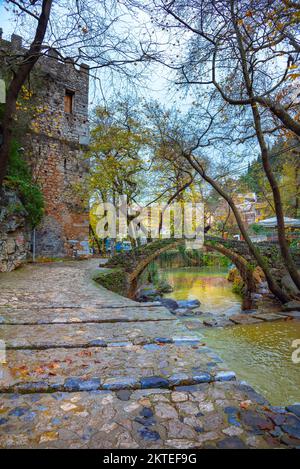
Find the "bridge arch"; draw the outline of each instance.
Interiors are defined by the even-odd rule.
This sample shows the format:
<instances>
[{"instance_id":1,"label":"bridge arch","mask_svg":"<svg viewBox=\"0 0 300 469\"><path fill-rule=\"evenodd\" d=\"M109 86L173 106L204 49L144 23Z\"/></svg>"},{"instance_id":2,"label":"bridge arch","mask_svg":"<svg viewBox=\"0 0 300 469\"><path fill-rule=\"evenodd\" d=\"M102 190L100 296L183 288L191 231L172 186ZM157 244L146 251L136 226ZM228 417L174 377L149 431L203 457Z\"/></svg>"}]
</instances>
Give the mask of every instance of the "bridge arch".
<instances>
[{"instance_id":1,"label":"bridge arch","mask_svg":"<svg viewBox=\"0 0 300 469\"><path fill-rule=\"evenodd\" d=\"M134 298L138 284L138 278L150 263L159 257L162 253L175 248L184 243L185 239L164 239L151 242L146 245L137 248L130 252L118 254L111 258L107 266L110 267L122 267L126 275L127 293L130 298ZM204 242L204 247L209 251L216 251L228 257L238 270L245 286L245 295L243 308L251 308L251 296L256 290L256 281L253 268L249 262L249 256L243 242L239 242L233 241L232 247L227 241L220 238L210 237L206 236Z\"/></svg>"}]
</instances>

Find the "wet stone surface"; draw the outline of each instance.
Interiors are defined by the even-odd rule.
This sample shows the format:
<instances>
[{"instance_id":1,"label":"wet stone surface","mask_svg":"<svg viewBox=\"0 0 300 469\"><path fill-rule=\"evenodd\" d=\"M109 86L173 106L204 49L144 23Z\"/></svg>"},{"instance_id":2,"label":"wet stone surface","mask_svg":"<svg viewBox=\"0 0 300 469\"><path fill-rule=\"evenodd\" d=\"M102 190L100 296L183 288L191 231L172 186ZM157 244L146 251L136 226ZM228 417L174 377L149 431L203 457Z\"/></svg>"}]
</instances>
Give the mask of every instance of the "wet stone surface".
<instances>
[{"instance_id":1,"label":"wet stone surface","mask_svg":"<svg viewBox=\"0 0 300 469\"><path fill-rule=\"evenodd\" d=\"M199 385L192 390L178 391L152 389L133 391L125 402L116 392L100 391L42 394L6 394L1 397L0 446L8 448L131 448L202 448L208 446L219 448L266 448L270 447L286 448L288 441L296 443L295 432L300 421L290 413L284 413L281 426L274 423L277 414L254 403L249 404L251 409L244 410L242 406L248 396L237 387L236 383L213 383L204 388ZM228 415L235 415L237 425L228 422ZM275 428L278 434L273 436ZM225 404L232 404L231 408Z\"/></svg>"},{"instance_id":2,"label":"wet stone surface","mask_svg":"<svg viewBox=\"0 0 300 469\"><path fill-rule=\"evenodd\" d=\"M0 367L0 446L6 448L159 448L179 449L198 448L279 448L300 447L300 429L299 406L295 405L285 409L272 407L248 385L242 384L215 353L203 344L198 328L188 328L188 322L180 320L166 309L156 305L138 304L99 287L91 281L91 273L97 266L98 260L28 266L0 277L1 292L0 307L0 337L7 344L7 363Z\"/></svg>"},{"instance_id":3,"label":"wet stone surface","mask_svg":"<svg viewBox=\"0 0 300 469\"><path fill-rule=\"evenodd\" d=\"M86 324L73 323L65 324L21 325L0 325L0 336L6 343L7 349L12 348L16 349L21 348L34 348L38 349L47 348L92 346L97 345L94 340L100 340L100 346L113 343L126 342L134 344L144 344L154 342L157 337L164 337L171 341L175 339L189 334L185 327L180 323L173 321L152 321L142 322L137 321L128 323L118 322L111 324L104 323Z\"/></svg>"}]
</instances>

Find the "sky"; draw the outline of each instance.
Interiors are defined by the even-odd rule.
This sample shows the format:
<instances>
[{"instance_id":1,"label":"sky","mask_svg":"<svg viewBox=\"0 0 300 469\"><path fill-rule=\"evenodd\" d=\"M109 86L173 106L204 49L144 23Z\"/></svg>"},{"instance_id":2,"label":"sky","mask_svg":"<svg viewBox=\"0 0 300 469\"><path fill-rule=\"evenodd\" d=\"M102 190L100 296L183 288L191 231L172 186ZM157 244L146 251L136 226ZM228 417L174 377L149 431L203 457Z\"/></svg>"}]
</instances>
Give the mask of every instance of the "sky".
<instances>
[{"instance_id":1,"label":"sky","mask_svg":"<svg viewBox=\"0 0 300 469\"><path fill-rule=\"evenodd\" d=\"M137 89L137 100L156 100L166 107L175 107L182 112L188 111L194 98L191 93L185 96L184 91L178 92L171 80L170 70L162 65L152 65L147 69L146 78L140 83L138 83L135 89L128 87L126 81L116 78L113 85L109 79L107 79L108 73L107 69L103 69L100 75L100 79L95 80L91 76L90 83L90 90L89 107L91 111L97 105L105 105L111 98L115 98L119 94L132 96ZM12 20L11 14L6 11L4 0L0 0L0 26L3 30L3 37L8 40L13 32L22 35L22 32L15 30L15 24ZM129 23L130 28L138 30L141 29L148 19L144 17L142 12L141 17L131 19L132 25ZM210 156L215 160L220 157L210 148ZM162 43L167 41L168 38L163 36L164 33L158 33L162 35L158 38Z\"/></svg>"},{"instance_id":2,"label":"sky","mask_svg":"<svg viewBox=\"0 0 300 469\"><path fill-rule=\"evenodd\" d=\"M2 0L0 0L0 26L3 30L5 36L6 35L10 34L11 30L11 27L9 19L10 19L10 16L4 7L4 1Z\"/></svg>"},{"instance_id":3,"label":"sky","mask_svg":"<svg viewBox=\"0 0 300 469\"><path fill-rule=\"evenodd\" d=\"M175 88L170 79L170 70L162 65L157 64L150 66L143 80L137 86L134 90L127 86L126 82L115 78L113 86L105 79L106 75L105 71L100 76L100 80L96 80L91 77L90 84L90 106L93 107L99 103L104 104L104 101L119 93L130 94L137 92L139 99L145 98L149 100L157 100L162 104L167 107L179 106L181 110L190 108L191 99L183 96L179 96ZM0 26L3 30L3 38L9 40L12 33L23 35L16 28L12 14L7 11L4 0L0 0ZM145 18L139 18L134 26L137 28L145 22Z\"/></svg>"}]
</instances>

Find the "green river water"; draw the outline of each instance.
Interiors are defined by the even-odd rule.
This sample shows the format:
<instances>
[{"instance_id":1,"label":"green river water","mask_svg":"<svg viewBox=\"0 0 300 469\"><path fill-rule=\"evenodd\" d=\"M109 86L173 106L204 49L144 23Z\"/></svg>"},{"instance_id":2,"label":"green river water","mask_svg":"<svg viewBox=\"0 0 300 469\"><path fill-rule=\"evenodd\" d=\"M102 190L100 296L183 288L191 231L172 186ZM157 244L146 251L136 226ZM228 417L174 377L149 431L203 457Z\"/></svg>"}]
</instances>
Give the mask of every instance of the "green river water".
<instances>
[{"instance_id":1,"label":"green river water","mask_svg":"<svg viewBox=\"0 0 300 469\"><path fill-rule=\"evenodd\" d=\"M300 339L300 321L279 321L246 326L237 326L233 327L205 329L204 338L207 345L217 352L220 357L224 359L230 369L235 371L239 379L245 380L270 401L274 405L286 405L300 401L300 363L292 363L292 353L296 351L292 346L293 341ZM226 273L217 268L183 268L163 269L160 274L174 287L174 292L165 296L177 299L198 299L202 302L200 309L204 312L232 314L237 313L241 308L241 298L232 292L232 286L226 279ZM297 356L300 358L300 351Z\"/></svg>"}]
</instances>

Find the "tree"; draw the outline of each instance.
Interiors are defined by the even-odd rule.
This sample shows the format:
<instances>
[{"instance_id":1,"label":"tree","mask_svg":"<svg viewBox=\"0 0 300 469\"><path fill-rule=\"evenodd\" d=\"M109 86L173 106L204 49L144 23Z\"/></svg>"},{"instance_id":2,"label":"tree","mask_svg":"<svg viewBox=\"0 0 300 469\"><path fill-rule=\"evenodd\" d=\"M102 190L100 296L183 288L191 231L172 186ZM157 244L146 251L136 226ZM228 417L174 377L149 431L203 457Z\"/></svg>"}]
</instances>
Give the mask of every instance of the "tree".
<instances>
[{"instance_id":1,"label":"tree","mask_svg":"<svg viewBox=\"0 0 300 469\"><path fill-rule=\"evenodd\" d=\"M12 137L14 118L16 111L16 105L19 94L26 80L37 61L42 51L42 47L49 21L52 4L52 0L43 0L38 14L34 14L37 24L35 35L28 51L26 51L17 66L17 70L13 74L11 81L8 86L3 116L1 120L2 134L2 143L0 147L0 188L6 173L12 141ZM28 14L33 15L30 9L29 10L22 4L22 10ZM31 4L34 6L38 3L34 0Z\"/></svg>"},{"instance_id":2,"label":"tree","mask_svg":"<svg viewBox=\"0 0 300 469\"><path fill-rule=\"evenodd\" d=\"M7 89L7 97L1 122L3 136L0 151L0 187L6 174L14 123L18 95L40 57L50 55L53 48L59 55L59 60L64 60L66 56L76 64L84 62L89 64L91 73L96 81L100 80L102 70L110 70L112 75L116 73L130 80L134 80L142 71L144 64L148 63L152 55L149 45L151 41L144 45L125 24L123 17L127 15L127 10L122 4L114 0L103 0L99 3L92 0L59 0L55 2L51 0L7 0L7 6L11 8L19 29L27 36L26 40L30 44L27 50L12 51L0 50L0 62L2 67L4 62L11 74ZM32 30L35 34L32 40ZM143 64L139 69L138 64Z\"/></svg>"},{"instance_id":3,"label":"tree","mask_svg":"<svg viewBox=\"0 0 300 469\"><path fill-rule=\"evenodd\" d=\"M278 182L285 214L290 217L297 218L299 214L300 169L299 152L298 146L295 140L283 140L282 138L272 146L269 151L272 168ZM246 190L251 190L255 192L261 202L265 202L266 209L264 217L275 216L275 210L272 198L272 193L271 188L262 167L261 157L259 157L251 163L246 173L240 179L241 186Z\"/></svg>"},{"instance_id":4,"label":"tree","mask_svg":"<svg viewBox=\"0 0 300 469\"><path fill-rule=\"evenodd\" d=\"M166 114L162 109L160 112L156 112L155 116L154 127L157 133L157 139L160 139L162 145L171 147L176 155L177 159L179 154L181 159L186 161L201 177L205 181L227 202L234 216L241 233L248 246L249 250L264 273L270 290L280 301L285 302L289 300L288 296L280 287L274 278L271 272L267 261L260 252L258 247L252 242L238 209L231 194L225 191L217 176L211 177L208 172L209 164L209 160L200 154L206 146L205 137L207 133L205 130L197 131L191 127L191 120L190 116L180 119L176 116L169 116L168 125L165 125ZM208 124L206 129L211 128L211 124L212 117L208 115ZM160 131L163 127L164 132ZM203 125L205 129L205 121Z\"/></svg>"},{"instance_id":5,"label":"tree","mask_svg":"<svg viewBox=\"0 0 300 469\"><path fill-rule=\"evenodd\" d=\"M160 26L170 31L176 31L180 38L188 43L188 48L180 53L178 58L171 57L171 61L163 60L166 65L179 71L178 84L204 90L203 95L210 94L210 100L216 105L216 91L228 108L232 106L242 110L246 106L246 113L252 120L252 130L260 148L262 164L271 189L277 220L278 239L282 256L288 271L296 285L300 290L300 276L291 255L285 233L284 214L279 186L271 166L266 135L269 131L269 126L274 118L276 129L284 127L300 136L300 124L298 114L299 105L293 93L286 92L285 84L293 73L297 58L297 50L287 47L286 35L281 34L281 30L287 31L289 26L279 27L276 14L281 13L280 19L286 20L286 10L281 12L277 1L261 0L252 1L220 0L183 0L179 2L173 1L155 1L153 20Z\"/></svg>"},{"instance_id":6,"label":"tree","mask_svg":"<svg viewBox=\"0 0 300 469\"><path fill-rule=\"evenodd\" d=\"M90 178L90 195L95 204L110 202L118 208L119 197L126 196L128 205L137 204L143 197L146 185L145 175L147 164L146 157L148 148L151 143L149 133L140 119L136 104L129 98L119 102L112 102L106 107L97 107L95 111L94 124L91 133L92 140L89 153L87 155L91 162ZM128 226L138 215L138 211L130 216L126 212ZM135 243L133 236L131 241Z\"/></svg>"}]
</instances>

